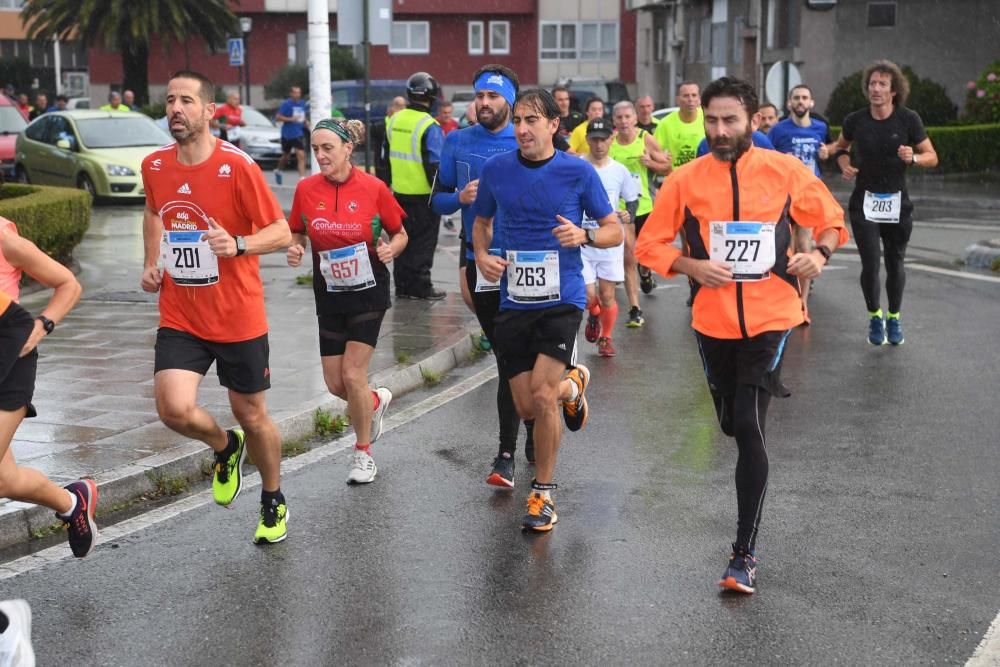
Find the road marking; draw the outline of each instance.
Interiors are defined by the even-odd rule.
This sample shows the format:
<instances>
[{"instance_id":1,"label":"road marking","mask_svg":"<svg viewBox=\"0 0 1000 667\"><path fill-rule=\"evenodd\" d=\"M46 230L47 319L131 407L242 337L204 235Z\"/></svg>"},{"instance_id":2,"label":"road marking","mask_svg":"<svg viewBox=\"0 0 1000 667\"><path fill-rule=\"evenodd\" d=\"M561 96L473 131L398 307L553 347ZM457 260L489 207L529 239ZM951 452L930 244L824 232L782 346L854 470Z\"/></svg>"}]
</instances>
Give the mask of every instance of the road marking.
<instances>
[{"instance_id":1,"label":"road marking","mask_svg":"<svg viewBox=\"0 0 1000 667\"><path fill-rule=\"evenodd\" d=\"M1000 614L998 614L989 628L984 635L982 640L973 654L967 662L965 667L994 667L1000 664Z\"/></svg>"},{"instance_id":2,"label":"road marking","mask_svg":"<svg viewBox=\"0 0 1000 667\"><path fill-rule=\"evenodd\" d=\"M942 218L932 221L914 222L914 227L923 227L949 230L995 232L1000 232L1000 227L988 224L979 225L966 223L962 222L955 218ZM957 222L949 222L954 219Z\"/></svg>"},{"instance_id":3,"label":"road marking","mask_svg":"<svg viewBox=\"0 0 1000 667\"><path fill-rule=\"evenodd\" d=\"M960 271L927 265L921 264L918 262L906 262L906 268L953 277L970 280L994 283L1000 283L1000 277ZM861 261L860 256L848 255L841 255L836 259L860 263Z\"/></svg>"},{"instance_id":4,"label":"road marking","mask_svg":"<svg viewBox=\"0 0 1000 667\"><path fill-rule=\"evenodd\" d=\"M155 525L214 502L210 488L165 506L101 529L98 544L109 544L150 526ZM412 421L474 390L498 376L496 365L490 360L489 367L410 407L386 418L383 432L391 431ZM67 544L59 544L6 563L0 563L0 581L31 572L52 563L73 559ZM345 434L302 455L282 461L281 468L282 475L287 475L353 447L352 434ZM260 474L255 472L244 477L244 489L252 489L260 484ZM104 550L90 554L89 559L100 557Z\"/></svg>"}]
</instances>

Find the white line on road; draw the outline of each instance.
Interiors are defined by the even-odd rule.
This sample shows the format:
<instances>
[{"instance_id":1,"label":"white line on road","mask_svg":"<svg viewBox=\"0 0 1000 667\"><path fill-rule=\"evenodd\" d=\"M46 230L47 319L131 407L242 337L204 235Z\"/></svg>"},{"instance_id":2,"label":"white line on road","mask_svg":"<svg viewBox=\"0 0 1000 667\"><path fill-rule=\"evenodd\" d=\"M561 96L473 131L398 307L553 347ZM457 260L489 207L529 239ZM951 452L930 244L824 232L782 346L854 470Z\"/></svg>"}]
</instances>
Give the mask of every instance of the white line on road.
<instances>
[{"instance_id":1,"label":"white line on road","mask_svg":"<svg viewBox=\"0 0 1000 667\"><path fill-rule=\"evenodd\" d=\"M907 269L911 269L970 280L994 283L1000 283L1000 277L996 277L982 274L959 271L921 264L916 262L907 262L905 265ZM860 257L852 255L844 255L837 256L837 260L843 260L860 263Z\"/></svg>"},{"instance_id":2,"label":"white line on road","mask_svg":"<svg viewBox=\"0 0 1000 667\"><path fill-rule=\"evenodd\" d=\"M108 544L148 527L165 521L213 502L211 490L206 490L163 507L152 510L100 530L99 544ZM382 433L393 430L474 390L497 376L497 367L491 362L489 367L418 403L387 418ZM66 544L60 544L0 565L0 581L33 571L46 565L71 558L71 553ZM286 475L330 457L353 446L350 433L299 456L282 461L281 472ZM243 485L245 489L254 488L260 484L259 472L245 475ZM92 554L89 558L100 557L100 552Z\"/></svg>"},{"instance_id":3,"label":"white line on road","mask_svg":"<svg viewBox=\"0 0 1000 667\"><path fill-rule=\"evenodd\" d=\"M984 636L976 650L967 662L965 667L995 667L1000 665L1000 614L998 614Z\"/></svg>"}]
</instances>

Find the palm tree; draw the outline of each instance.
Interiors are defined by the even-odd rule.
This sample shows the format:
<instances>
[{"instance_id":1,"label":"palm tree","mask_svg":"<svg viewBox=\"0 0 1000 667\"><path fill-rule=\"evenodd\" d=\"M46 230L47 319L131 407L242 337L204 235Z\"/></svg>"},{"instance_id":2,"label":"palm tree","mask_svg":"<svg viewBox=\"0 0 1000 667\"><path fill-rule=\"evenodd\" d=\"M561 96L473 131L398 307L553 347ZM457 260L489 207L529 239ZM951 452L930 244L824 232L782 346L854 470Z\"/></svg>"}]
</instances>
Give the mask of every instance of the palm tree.
<instances>
[{"instance_id":1,"label":"palm tree","mask_svg":"<svg viewBox=\"0 0 1000 667\"><path fill-rule=\"evenodd\" d=\"M148 63L150 44L154 37L164 44L174 42L186 45L192 37L199 37L212 49L223 46L227 37L237 31L237 18L230 9L228 0L27 0L20 16L30 38L45 40L56 38L63 40L70 38L78 39L88 46L101 46L121 53L124 87L135 91L137 100L144 102L148 97Z\"/></svg>"}]
</instances>

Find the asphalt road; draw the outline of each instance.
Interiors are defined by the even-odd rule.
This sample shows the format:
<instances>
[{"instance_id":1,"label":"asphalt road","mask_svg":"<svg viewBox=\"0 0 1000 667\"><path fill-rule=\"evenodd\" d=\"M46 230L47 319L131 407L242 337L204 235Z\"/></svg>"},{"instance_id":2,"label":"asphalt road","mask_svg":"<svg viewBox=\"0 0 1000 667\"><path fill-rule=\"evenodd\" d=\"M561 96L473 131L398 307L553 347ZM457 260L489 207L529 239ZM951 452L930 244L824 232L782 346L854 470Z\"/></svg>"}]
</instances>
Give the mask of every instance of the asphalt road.
<instances>
[{"instance_id":1,"label":"asphalt road","mask_svg":"<svg viewBox=\"0 0 1000 667\"><path fill-rule=\"evenodd\" d=\"M523 535L517 527L531 474L519 451L516 490L502 493L483 485L494 452L494 381L439 396L437 409L422 411L439 389L407 397L390 409L399 424L374 447L380 477L366 488L345 485L347 451L338 451L283 477L290 508L290 538L265 549L251 545L258 489L248 489L229 510L214 506L204 493L119 526L86 560L61 559L0 582L1 597L24 597L32 602L38 664L120 665L523 664L963 664L997 613L1000 541L996 390L1000 353L1000 284L910 270L904 312L907 343L898 348L868 346L857 264L844 252L822 277L811 302L814 326L793 333L782 376L794 396L772 402L767 432L772 474L761 527L758 593L748 598L718 592L717 585L735 529L734 444L719 432L688 323L682 287L662 287L645 303L646 328L615 331L619 357L601 360L581 336L582 360L594 370L591 422L583 432L566 436L557 473L559 524L548 536ZM487 359L457 374L459 379L492 367Z\"/></svg>"}]
</instances>

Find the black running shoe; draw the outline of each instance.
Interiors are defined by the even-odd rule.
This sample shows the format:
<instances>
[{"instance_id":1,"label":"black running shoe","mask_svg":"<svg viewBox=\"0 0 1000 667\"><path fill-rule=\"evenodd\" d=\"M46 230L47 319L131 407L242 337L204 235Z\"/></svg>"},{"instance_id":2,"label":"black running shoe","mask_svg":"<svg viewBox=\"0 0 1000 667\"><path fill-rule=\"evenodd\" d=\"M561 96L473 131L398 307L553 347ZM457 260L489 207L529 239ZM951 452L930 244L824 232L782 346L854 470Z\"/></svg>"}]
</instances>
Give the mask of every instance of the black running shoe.
<instances>
[{"instance_id":1,"label":"black running shoe","mask_svg":"<svg viewBox=\"0 0 1000 667\"><path fill-rule=\"evenodd\" d=\"M757 559L753 552L738 548L733 543L733 552L726 570L722 578L719 582L720 587L740 593L752 594L755 590Z\"/></svg>"},{"instance_id":2,"label":"black running shoe","mask_svg":"<svg viewBox=\"0 0 1000 667\"><path fill-rule=\"evenodd\" d=\"M639 269L640 285L642 292L647 295L651 293L656 286L656 284L649 269L645 267L640 267Z\"/></svg>"},{"instance_id":3,"label":"black running shoe","mask_svg":"<svg viewBox=\"0 0 1000 667\"><path fill-rule=\"evenodd\" d=\"M515 463L513 457L508 454L501 454L495 458L492 470L486 481L488 485L506 488L514 488L514 479Z\"/></svg>"},{"instance_id":4,"label":"black running shoe","mask_svg":"<svg viewBox=\"0 0 1000 667\"><path fill-rule=\"evenodd\" d=\"M85 479L72 482L64 488L76 497L76 504L74 510L68 517L57 514L57 518L65 522L68 532L68 540L73 554L78 558L83 558L91 552L96 542L98 532L94 516L98 493L97 485L91 480Z\"/></svg>"}]
</instances>

